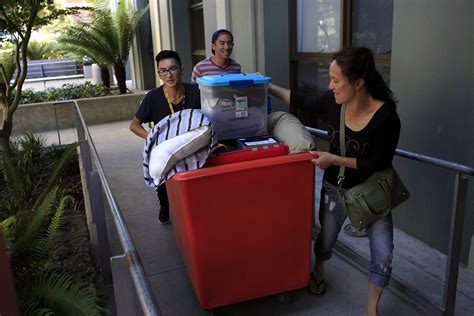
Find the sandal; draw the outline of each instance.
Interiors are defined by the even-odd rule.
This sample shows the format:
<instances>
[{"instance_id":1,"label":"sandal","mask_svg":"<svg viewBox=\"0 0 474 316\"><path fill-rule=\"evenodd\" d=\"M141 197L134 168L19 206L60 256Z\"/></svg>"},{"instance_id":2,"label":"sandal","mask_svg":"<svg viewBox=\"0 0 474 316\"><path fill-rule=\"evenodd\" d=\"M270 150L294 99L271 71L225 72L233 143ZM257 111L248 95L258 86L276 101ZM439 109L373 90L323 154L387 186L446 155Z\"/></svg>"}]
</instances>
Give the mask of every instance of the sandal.
<instances>
[{"instance_id":1,"label":"sandal","mask_svg":"<svg viewBox=\"0 0 474 316\"><path fill-rule=\"evenodd\" d=\"M323 278L319 283L316 279L314 273L311 273L310 277L310 281L307 287L308 291L312 294L315 295L324 295L326 288L325 282ZM322 289L320 292L320 288L322 287ZM314 288L315 286L315 290Z\"/></svg>"}]
</instances>

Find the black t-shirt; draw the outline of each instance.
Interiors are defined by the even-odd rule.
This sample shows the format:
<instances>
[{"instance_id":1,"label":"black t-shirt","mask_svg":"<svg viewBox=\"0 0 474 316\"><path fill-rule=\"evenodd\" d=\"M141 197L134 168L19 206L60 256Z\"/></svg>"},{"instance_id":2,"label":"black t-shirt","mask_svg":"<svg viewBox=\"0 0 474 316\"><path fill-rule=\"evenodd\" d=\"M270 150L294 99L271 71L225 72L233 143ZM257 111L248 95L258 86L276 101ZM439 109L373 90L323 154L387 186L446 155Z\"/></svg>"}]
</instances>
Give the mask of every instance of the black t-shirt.
<instances>
[{"instance_id":1,"label":"black t-shirt","mask_svg":"<svg viewBox=\"0 0 474 316\"><path fill-rule=\"evenodd\" d=\"M154 88L148 92L142 101L138 110L135 115L139 119L141 123L145 123L152 122L156 124L165 117L171 114L168 103L164 94L163 85L158 88ZM199 89L197 85L184 83L185 93L185 97L182 102L174 106L174 110L177 111L184 109L200 109L201 106L200 93Z\"/></svg>"},{"instance_id":2,"label":"black t-shirt","mask_svg":"<svg viewBox=\"0 0 474 316\"><path fill-rule=\"evenodd\" d=\"M345 179L342 185L343 188L350 188L363 182L375 172L391 166L396 147L398 143L401 125L400 120L395 108L395 104L385 103L376 111L367 125L361 131L354 131L346 126L345 129L346 151L346 156L356 158L357 165L357 169L349 168L345 167ZM291 105L306 111L318 114L327 114L328 132L330 147L330 153L341 156L340 149L339 130L341 106L336 103L332 92L329 91L320 96L307 96L292 92L290 100ZM333 165L325 170L324 178L333 185L337 185L337 179L339 171L339 166Z\"/></svg>"}]
</instances>

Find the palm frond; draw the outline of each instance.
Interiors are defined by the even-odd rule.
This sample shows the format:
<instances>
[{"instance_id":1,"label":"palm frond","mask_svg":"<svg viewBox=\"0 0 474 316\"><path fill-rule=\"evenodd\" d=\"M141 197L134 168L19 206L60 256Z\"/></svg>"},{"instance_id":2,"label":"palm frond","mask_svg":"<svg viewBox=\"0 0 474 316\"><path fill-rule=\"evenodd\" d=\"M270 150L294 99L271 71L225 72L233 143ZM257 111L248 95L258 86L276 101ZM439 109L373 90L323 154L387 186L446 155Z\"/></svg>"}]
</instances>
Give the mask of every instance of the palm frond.
<instances>
[{"instance_id":1,"label":"palm frond","mask_svg":"<svg viewBox=\"0 0 474 316\"><path fill-rule=\"evenodd\" d=\"M28 42L27 56L29 60L34 60L45 59L49 56L48 55L52 49L52 45L49 41L44 41L30 40L29 44Z\"/></svg>"},{"instance_id":2,"label":"palm frond","mask_svg":"<svg viewBox=\"0 0 474 316\"><path fill-rule=\"evenodd\" d=\"M24 300L20 300L18 303L19 307L19 309L22 315L41 316L54 316L54 312L49 309L45 308L42 308L38 307L38 303L36 301L32 301L28 299Z\"/></svg>"},{"instance_id":3,"label":"palm frond","mask_svg":"<svg viewBox=\"0 0 474 316\"><path fill-rule=\"evenodd\" d=\"M58 40L66 46L75 50L80 49L84 51L87 55L92 57L97 63L102 64L113 61L114 54L113 49L111 49L109 44L107 44L108 39L101 38L101 34L94 28L85 24L81 23L72 26L66 29L59 38Z\"/></svg>"},{"instance_id":4,"label":"palm frond","mask_svg":"<svg viewBox=\"0 0 474 316\"><path fill-rule=\"evenodd\" d=\"M57 240L59 232L60 227L62 226L64 211L68 201L70 201L70 196L62 196L57 206L53 216L48 226L45 236L39 241L37 246L32 255L35 260L43 260L47 258L50 252L53 248Z\"/></svg>"},{"instance_id":5,"label":"palm frond","mask_svg":"<svg viewBox=\"0 0 474 316\"><path fill-rule=\"evenodd\" d=\"M41 307L51 309L55 315L105 315L105 310L102 302L99 298L94 288L85 283L76 281L72 276L65 274L42 273L34 279L27 291L32 298L38 301Z\"/></svg>"},{"instance_id":6,"label":"palm frond","mask_svg":"<svg viewBox=\"0 0 474 316\"><path fill-rule=\"evenodd\" d=\"M37 183L37 177L39 172L38 163L42 150L46 147L46 142L44 137L37 136L30 132L27 132L24 136L19 138L17 144L19 151L19 158L18 162L19 164L18 169L21 173L21 180L24 192L29 192L28 200L31 199L34 189Z\"/></svg>"},{"instance_id":7,"label":"palm frond","mask_svg":"<svg viewBox=\"0 0 474 316\"><path fill-rule=\"evenodd\" d=\"M106 39L106 43L113 52L113 60L117 60L117 56L119 55L120 41L117 25L111 10L107 3L103 2L96 5L96 9L93 21L90 25L94 30L97 35L102 38L102 40Z\"/></svg>"},{"instance_id":8,"label":"palm frond","mask_svg":"<svg viewBox=\"0 0 474 316\"><path fill-rule=\"evenodd\" d=\"M50 214L58 193L58 187L55 187L53 190L49 191L47 195L39 207L34 213L33 216L27 225L25 230L23 234L18 238L14 245L12 249L12 256L17 258L22 259L24 254L32 253L33 250L37 247L39 238L41 237L42 230L41 229L44 224L48 214Z\"/></svg>"},{"instance_id":9,"label":"palm frond","mask_svg":"<svg viewBox=\"0 0 474 316\"><path fill-rule=\"evenodd\" d=\"M2 229L5 240L5 242L7 250L11 249L13 246L15 238L15 232L16 228L17 218L16 216L10 216L2 221L0 227Z\"/></svg>"}]
</instances>

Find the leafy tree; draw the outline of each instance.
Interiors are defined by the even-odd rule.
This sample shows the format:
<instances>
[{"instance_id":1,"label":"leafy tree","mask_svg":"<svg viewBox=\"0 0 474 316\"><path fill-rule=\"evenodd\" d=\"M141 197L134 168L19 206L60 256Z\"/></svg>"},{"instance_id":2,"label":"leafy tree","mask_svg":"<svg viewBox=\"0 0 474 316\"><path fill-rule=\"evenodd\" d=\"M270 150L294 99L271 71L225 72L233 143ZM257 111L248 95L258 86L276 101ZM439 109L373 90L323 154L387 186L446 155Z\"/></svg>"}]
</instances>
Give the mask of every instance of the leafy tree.
<instances>
[{"instance_id":1,"label":"leafy tree","mask_svg":"<svg viewBox=\"0 0 474 316\"><path fill-rule=\"evenodd\" d=\"M97 63L102 67L107 64L113 65L120 93L123 94L127 92L126 87L126 71L125 67L133 40L135 34L137 29L139 20L148 9L148 7L143 10L134 10L128 1L120 1L117 6L117 10L113 13L107 5L109 1L99 1L94 4L92 12L92 19L91 23L85 23L79 22L65 30L58 40L73 49L91 57Z\"/></svg>"},{"instance_id":2,"label":"leafy tree","mask_svg":"<svg viewBox=\"0 0 474 316\"><path fill-rule=\"evenodd\" d=\"M13 115L18 107L20 101L23 84L26 78L27 72L27 48L31 37L32 31L46 25L61 15L75 13L75 9L59 9L55 7L53 0L3 0L0 9L0 43L2 46L7 42L12 42L14 45L13 56L9 58L14 62L14 67L17 71L17 75L12 84L11 81L13 72L8 71L7 67L4 62L0 63L0 111L2 112L0 124L0 152L9 151L9 139L11 134Z\"/></svg>"}]
</instances>

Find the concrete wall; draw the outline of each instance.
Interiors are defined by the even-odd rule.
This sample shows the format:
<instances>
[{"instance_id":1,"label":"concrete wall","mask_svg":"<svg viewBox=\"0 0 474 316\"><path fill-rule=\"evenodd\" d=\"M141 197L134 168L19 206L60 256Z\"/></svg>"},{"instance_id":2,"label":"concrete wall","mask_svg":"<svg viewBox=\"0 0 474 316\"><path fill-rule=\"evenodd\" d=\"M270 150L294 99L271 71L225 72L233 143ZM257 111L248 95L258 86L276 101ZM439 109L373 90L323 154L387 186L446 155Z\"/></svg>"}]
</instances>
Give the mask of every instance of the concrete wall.
<instances>
[{"instance_id":1,"label":"concrete wall","mask_svg":"<svg viewBox=\"0 0 474 316\"><path fill-rule=\"evenodd\" d=\"M206 52L206 56L212 56L211 47L212 32L220 28L225 28L229 27L230 19L228 16L228 9L227 11L228 4L228 0L203 0L203 6L204 24L205 34ZM222 13L218 16L217 14L216 1L219 1L219 12ZM217 20L220 15L219 21Z\"/></svg>"},{"instance_id":2,"label":"concrete wall","mask_svg":"<svg viewBox=\"0 0 474 316\"><path fill-rule=\"evenodd\" d=\"M150 18L150 24L151 30L153 55L155 56L160 51L162 46L161 41L161 32L159 14L159 7L156 1L149 2ZM155 86L159 86L160 83L159 76L155 75ZM154 73L157 73L156 63L154 63Z\"/></svg>"},{"instance_id":3,"label":"concrete wall","mask_svg":"<svg viewBox=\"0 0 474 316\"><path fill-rule=\"evenodd\" d=\"M153 51L152 53L153 57L153 68L150 64L150 70L152 67L155 75L157 72L156 64L154 61L154 56L163 49L175 49L172 21L171 9L172 7L170 0L155 0L149 1L150 13L151 42L145 44L151 46ZM155 82L155 86L160 86L161 82L158 75L154 76Z\"/></svg>"},{"instance_id":4,"label":"concrete wall","mask_svg":"<svg viewBox=\"0 0 474 316\"><path fill-rule=\"evenodd\" d=\"M402 128L399 148L468 165L474 166L474 80L473 57L474 2L470 0L440 1L424 0L413 1L395 0L394 5L391 81L391 87L399 100L398 109L402 123ZM400 211L394 212L396 225L404 229L412 235L445 252L447 249L451 216L452 195L454 188L454 172L403 159L397 159L396 163L412 194L410 201L401 207ZM474 233L474 179L471 177L468 196L462 248L462 261L467 262L471 238Z\"/></svg>"},{"instance_id":5,"label":"concrete wall","mask_svg":"<svg viewBox=\"0 0 474 316\"><path fill-rule=\"evenodd\" d=\"M264 74L272 78L272 82L283 87L289 87L289 15L288 13L289 5L287 0L264 0L263 10L264 36L264 65L265 69ZM281 110L288 111L288 106L276 98L272 98L272 107L273 111Z\"/></svg>"},{"instance_id":6,"label":"concrete wall","mask_svg":"<svg viewBox=\"0 0 474 316\"><path fill-rule=\"evenodd\" d=\"M171 11L173 33L174 39L173 41L174 45L173 49L179 53L184 69L183 76L183 82L190 82L192 70L190 27L190 22L188 2L186 1L173 1Z\"/></svg>"},{"instance_id":7,"label":"concrete wall","mask_svg":"<svg viewBox=\"0 0 474 316\"><path fill-rule=\"evenodd\" d=\"M146 92L123 95L81 99L77 100L87 125L91 125L126 120L131 120ZM27 131L36 132L50 131L56 129L55 116L55 112L52 101L45 103L40 103L20 105L14 115L13 124L13 135L22 134ZM73 103L69 104L56 105L56 111L59 128L70 128L74 127Z\"/></svg>"},{"instance_id":8,"label":"concrete wall","mask_svg":"<svg viewBox=\"0 0 474 316\"><path fill-rule=\"evenodd\" d=\"M156 79L155 80L154 55L152 38L152 34L150 24L150 11L148 11L142 18L139 23L137 35L136 36L138 37L136 42L138 46L139 54L138 58L140 61L141 77L140 83L142 84L136 86L137 89L148 90L156 87L155 83ZM135 0L137 4L137 8L141 9L145 8L148 4L149 0Z\"/></svg>"},{"instance_id":9,"label":"concrete wall","mask_svg":"<svg viewBox=\"0 0 474 316\"><path fill-rule=\"evenodd\" d=\"M256 23L255 19L256 15L255 4L253 0L229 0L230 8L230 30L233 32L235 45L233 51L233 55L236 60L238 60L242 67L242 72L249 73L256 71L257 61L257 52L255 35L258 31L256 27Z\"/></svg>"}]
</instances>

